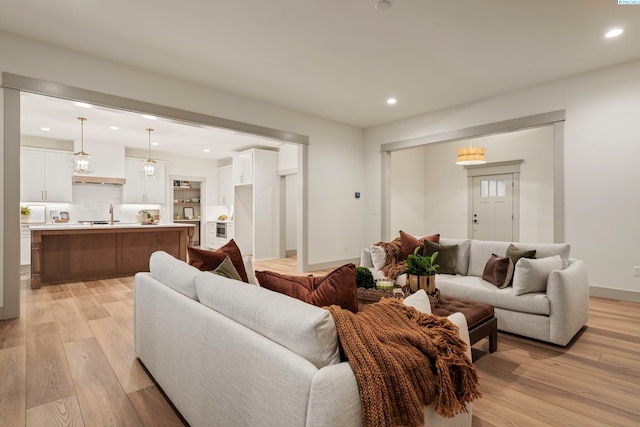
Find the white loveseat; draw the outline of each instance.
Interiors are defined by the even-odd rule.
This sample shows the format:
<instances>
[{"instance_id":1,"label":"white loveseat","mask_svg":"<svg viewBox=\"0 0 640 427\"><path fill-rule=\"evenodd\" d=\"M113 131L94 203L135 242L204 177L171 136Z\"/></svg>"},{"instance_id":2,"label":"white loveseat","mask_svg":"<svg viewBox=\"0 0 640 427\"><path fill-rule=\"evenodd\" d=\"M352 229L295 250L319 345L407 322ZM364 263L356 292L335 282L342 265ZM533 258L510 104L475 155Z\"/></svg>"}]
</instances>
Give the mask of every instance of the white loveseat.
<instances>
[{"instance_id":1,"label":"white loveseat","mask_svg":"<svg viewBox=\"0 0 640 427\"><path fill-rule=\"evenodd\" d=\"M307 426L361 426L361 409L357 383L350 365L340 360L336 330L330 313L326 310L260 287L199 271L163 252L156 252L150 258L150 273L139 273L135 276L134 299L134 328L136 353L162 389L191 426ZM468 405L469 412L448 420L436 414L433 402L425 411L425 426L471 426L472 404ZM462 313L455 313L448 318L459 326L461 338L469 345L466 321ZM404 302L423 310L430 310L427 297L423 295ZM255 282L250 259L245 257L245 265L251 281Z\"/></svg>"},{"instance_id":2,"label":"white loveseat","mask_svg":"<svg viewBox=\"0 0 640 427\"><path fill-rule=\"evenodd\" d=\"M588 322L589 306L589 290L586 267L583 261L569 258L570 248L569 244L537 244L514 242L518 249L527 250L536 249L536 259L559 255L562 261L562 268L551 272L547 278L546 291L516 295L513 286L501 289L482 279L484 267L493 254L504 257L511 242L486 241L463 239L451 239L440 237L440 245L458 245L458 255L456 261L456 275L437 275L436 283L442 297L493 304L499 330L516 334L564 346L568 344L575 335ZM380 268L374 267L370 248L365 248L362 252L360 265L369 268L376 279L384 277ZM397 277L397 282L404 286L406 275Z\"/></svg>"}]
</instances>

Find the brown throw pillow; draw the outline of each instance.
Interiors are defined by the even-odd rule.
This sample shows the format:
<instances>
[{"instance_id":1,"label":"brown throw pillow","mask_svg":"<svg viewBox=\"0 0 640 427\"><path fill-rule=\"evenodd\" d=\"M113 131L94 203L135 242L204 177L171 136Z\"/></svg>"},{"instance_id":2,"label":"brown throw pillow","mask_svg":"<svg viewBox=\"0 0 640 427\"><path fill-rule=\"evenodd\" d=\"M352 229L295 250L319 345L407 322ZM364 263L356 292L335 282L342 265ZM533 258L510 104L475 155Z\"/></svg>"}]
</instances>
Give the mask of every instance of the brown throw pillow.
<instances>
[{"instance_id":1,"label":"brown throw pillow","mask_svg":"<svg viewBox=\"0 0 640 427\"><path fill-rule=\"evenodd\" d=\"M483 272L482 279L485 280L502 289L508 286L513 276L514 265L509 257L500 257L492 253L492 256L486 264Z\"/></svg>"},{"instance_id":2,"label":"brown throw pillow","mask_svg":"<svg viewBox=\"0 0 640 427\"><path fill-rule=\"evenodd\" d=\"M423 237L418 239L411 235L400 230L401 248L401 252L399 262L407 259L408 255L414 253L416 247L424 248L424 240L430 241L435 243L439 243L440 234L436 234L428 236Z\"/></svg>"},{"instance_id":3,"label":"brown throw pillow","mask_svg":"<svg viewBox=\"0 0 640 427\"><path fill-rule=\"evenodd\" d=\"M428 240L424 240L424 249L423 256L430 256L437 251L438 255L435 260L439 267L439 274L456 274L456 265L457 261L458 245L451 245L445 246L438 243L434 243Z\"/></svg>"},{"instance_id":4,"label":"brown throw pillow","mask_svg":"<svg viewBox=\"0 0 640 427\"><path fill-rule=\"evenodd\" d=\"M243 281L248 283L248 278L240 250L232 238L229 242L217 250L213 251L188 247L189 264L197 268L202 271L211 271L217 268L225 259L228 256L239 274L242 280Z\"/></svg>"},{"instance_id":5,"label":"brown throw pillow","mask_svg":"<svg viewBox=\"0 0 640 427\"><path fill-rule=\"evenodd\" d=\"M535 259L536 257L536 250L521 250L512 244L511 243L507 249L506 256L510 258L513 262L514 268L520 258L524 258ZM513 285L513 276L508 284L509 286Z\"/></svg>"},{"instance_id":6,"label":"brown throw pillow","mask_svg":"<svg viewBox=\"0 0 640 427\"><path fill-rule=\"evenodd\" d=\"M356 268L354 264L345 264L322 277L304 276L290 276L268 271L256 271L256 276L261 286L276 292L282 293L305 302L321 307L333 305L338 305L342 308L356 313L358 310L356 284Z\"/></svg>"}]
</instances>

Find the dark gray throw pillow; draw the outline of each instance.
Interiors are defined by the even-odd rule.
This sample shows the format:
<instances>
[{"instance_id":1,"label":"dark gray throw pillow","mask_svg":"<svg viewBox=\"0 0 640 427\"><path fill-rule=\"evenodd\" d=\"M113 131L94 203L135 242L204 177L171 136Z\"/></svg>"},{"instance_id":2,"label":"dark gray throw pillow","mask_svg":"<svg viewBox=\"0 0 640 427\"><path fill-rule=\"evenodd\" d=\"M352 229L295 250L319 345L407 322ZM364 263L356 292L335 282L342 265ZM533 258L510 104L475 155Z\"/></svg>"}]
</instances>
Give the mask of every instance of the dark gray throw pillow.
<instances>
[{"instance_id":1,"label":"dark gray throw pillow","mask_svg":"<svg viewBox=\"0 0 640 427\"><path fill-rule=\"evenodd\" d=\"M438 252L438 256L436 258L435 263L439 265L439 274L449 274L456 275L456 268L458 249L458 245L450 245L446 246L426 240L424 242L424 247L423 256L431 256L434 252Z\"/></svg>"}]
</instances>

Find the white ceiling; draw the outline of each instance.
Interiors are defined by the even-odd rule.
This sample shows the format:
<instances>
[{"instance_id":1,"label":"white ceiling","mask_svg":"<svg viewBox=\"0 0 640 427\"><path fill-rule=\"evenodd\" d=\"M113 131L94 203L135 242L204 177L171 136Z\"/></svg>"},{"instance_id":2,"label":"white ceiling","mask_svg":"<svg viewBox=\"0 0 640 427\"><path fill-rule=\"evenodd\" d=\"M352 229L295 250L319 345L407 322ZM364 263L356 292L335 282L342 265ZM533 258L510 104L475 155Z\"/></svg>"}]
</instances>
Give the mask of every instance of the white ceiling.
<instances>
[{"instance_id":1,"label":"white ceiling","mask_svg":"<svg viewBox=\"0 0 640 427\"><path fill-rule=\"evenodd\" d=\"M151 145L152 157L157 156L161 152L171 156L194 157L213 160L232 156L238 151L254 147L269 148L281 146L283 142L210 127L179 123L161 118L149 119L140 114L95 106L82 107L71 101L21 92L21 135L81 142L81 126L78 117L83 117L87 119L84 123L85 151L91 154L91 143L95 141L123 145L127 148L133 149L148 150L149 144L149 133L145 130L152 127L151 142L158 145ZM111 129L112 125L119 129Z\"/></svg>"},{"instance_id":2,"label":"white ceiling","mask_svg":"<svg viewBox=\"0 0 640 427\"><path fill-rule=\"evenodd\" d=\"M211 0L119 0L99 1L1 0L0 5L0 29L130 65L362 127L371 126L488 97L551 80L640 58L640 6L618 5L616 0L391 0L393 6L385 11L375 10L373 0L251 0L233 1ZM603 33L615 25L626 31L619 39L603 39ZM391 95L398 99L397 105L390 107L384 101Z\"/></svg>"}]
</instances>

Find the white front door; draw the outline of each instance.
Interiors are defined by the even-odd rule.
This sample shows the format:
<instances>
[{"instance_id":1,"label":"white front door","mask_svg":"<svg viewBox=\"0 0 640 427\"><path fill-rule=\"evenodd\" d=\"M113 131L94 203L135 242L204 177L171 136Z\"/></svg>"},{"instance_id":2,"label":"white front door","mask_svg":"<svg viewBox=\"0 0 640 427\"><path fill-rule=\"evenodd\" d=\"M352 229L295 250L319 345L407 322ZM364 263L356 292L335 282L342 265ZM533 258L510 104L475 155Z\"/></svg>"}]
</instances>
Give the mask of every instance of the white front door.
<instances>
[{"instance_id":1,"label":"white front door","mask_svg":"<svg viewBox=\"0 0 640 427\"><path fill-rule=\"evenodd\" d=\"M472 238L480 240L512 241L514 225L513 198L513 174L503 174L499 175L493 175L477 176L473 178L473 198L472 227Z\"/></svg>"}]
</instances>

